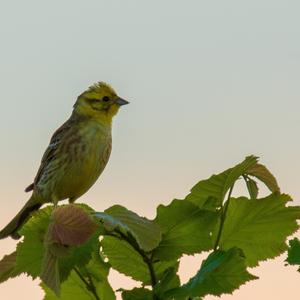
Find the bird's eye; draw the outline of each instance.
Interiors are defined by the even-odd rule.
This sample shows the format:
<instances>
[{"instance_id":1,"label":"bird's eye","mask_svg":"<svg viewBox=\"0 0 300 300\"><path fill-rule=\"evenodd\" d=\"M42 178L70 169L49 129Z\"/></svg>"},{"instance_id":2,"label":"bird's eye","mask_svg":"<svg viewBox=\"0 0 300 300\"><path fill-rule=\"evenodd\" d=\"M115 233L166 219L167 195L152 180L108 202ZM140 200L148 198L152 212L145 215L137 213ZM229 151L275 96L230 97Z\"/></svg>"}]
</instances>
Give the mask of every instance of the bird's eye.
<instances>
[{"instance_id":1,"label":"bird's eye","mask_svg":"<svg viewBox=\"0 0 300 300\"><path fill-rule=\"evenodd\" d=\"M102 101L107 102L110 100L108 96L104 96L102 99Z\"/></svg>"}]
</instances>

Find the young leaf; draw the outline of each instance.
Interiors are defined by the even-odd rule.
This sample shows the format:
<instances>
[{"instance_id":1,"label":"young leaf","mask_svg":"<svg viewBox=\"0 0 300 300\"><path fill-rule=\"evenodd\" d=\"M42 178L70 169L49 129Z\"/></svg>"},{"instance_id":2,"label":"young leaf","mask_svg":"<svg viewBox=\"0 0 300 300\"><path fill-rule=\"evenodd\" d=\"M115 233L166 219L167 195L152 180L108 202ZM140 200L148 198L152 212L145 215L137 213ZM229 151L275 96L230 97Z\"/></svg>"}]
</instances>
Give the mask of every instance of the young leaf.
<instances>
[{"instance_id":1,"label":"young leaf","mask_svg":"<svg viewBox=\"0 0 300 300\"><path fill-rule=\"evenodd\" d=\"M59 207L54 210L51 217L52 221L49 227L48 232L48 238L51 242L55 242L62 245L74 246L78 246L86 243L96 230L97 226L89 214L83 209L77 206L70 204L71 205L63 206Z\"/></svg>"},{"instance_id":2,"label":"young leaf","mask_svg":"<svg viewBox=\"0 0 300 300\"><path fill-rule=\"evenodd\" d=\"M124 290L122 293L122 299L125 300L152 300L153 298L152 293L150 290L143 288L135 288L132 290Z\"/></svg>"},{"instance_id":3,"label":"young leaf","mask_svg":"<svg viewBox=\"0 0 300 300\"><path fill-rule=\"evenodd\" d=\"M244 197L238 198L231 198L227 211L225 221L223 227L219 244L221 250L226 250L235 246L243 250L246 257L247 264L250 266L256 266L258 262L269 258L273 258L281 254L287 249L286 238L295 232L298 228L296 220L300 218L300 207L286 207L287 202L290 201L290 197L283 194L275 193L265 198L259 199L248 199Z\"/></svg>"},{"instance_id":4,"label":"young leaf","mask_svg":"<svg viewBox=\"0 0 300 300\"><path fill-rule=\"evenodd\" d=\"M228 191L233 185L238 178L247 172L247 170L256 165L258 158L254 156L248 156L244 161L234 167L227 170L217 175L212 175L208 180L203 180L198 183L192 188L191 192L185 199L190 201L197 205L197 206L205 208L209 207L209 202L215 203L216 207L220 207L223 202L225 196Z\"/></svg>"},{"instance_id":5,"label":"young leaf","mask_svg":"<svg viewBox=\"0 0 300 300\"><path fill-rule=\"evenodd\" d=\"M0 262L0 283L4 282L9 279L19 275L19 273L14 272L15 267L16 263L16 251L8 255L5 255Z\"/></svg>"},{"instance_id":6,"label":"young leaf","mask_svg":"<svg viewBox=\"0 0 300 300\"><path fill-rule=\"evenodd\" d=\"M161 232L159 226L147 219L139 216L135 213L126 209L126 208L119 205L115 205L108 209L103 213L99 212L94 215L100 219L103 223L107 231L111 231L118 230L127 235L128 233L134 237L140 248L147 252L155 248L159 243L161 239Z\"/></svg>"},{"instance_id":7,"label":"young leaf","mask_svg":"<svg viewBox=\"0 0 300 300\"><path fill-rule=\"evenodd\" d=\"M286 260L289 264L294 265L298 265L300 266L300 243L299 239L295 238L294 239L289 241L289 246L290 246L288 250L288 257ZM300 267L299 267L298 271L300 272Z\"/></svg>"},{"instance_id":8,"label":"young leaf","mask_svg":"<svg viewBox=\"0 0 300 300\"><path fill-rule=\"evenodd\" d=\"M280 188L279 187L276 179L272 174L264 165L257 163L257 164L249 168L246 172L246 174L253 176L257 178L261 181L273 192L280 192Z\"/></svg>"},{"instance_id":9,"label":"young leaf","mask_svg":"<svg viewBox=\"0 0 300 300\"><path fill-rule=\"evenodd\" d=\"M131 277L135 280L140 281L146 284L150 284L151 279L148 266L142 256L129 244L123 240L113 237L105 236L101 243L102 248L103 252L108 259L112 267L121 273ZM163 276L164 271L170 267L178 266L178 262L176 260L174 261L158 262L152 263L158 280Z\"/></svg>"},{"instance_id":10,"label":"young leaf","mask_svg":"<svg viewBox=\"0 0 300 300\"><path fill-rule=\"evenodd\" d=\"M183 254L193 254L212 249L213 245L211 234L218 220L218 213L206 210L202 210L191 202L183 200L173 200L171 204L167 206L161 205L157 208L157 215L154 221L159 224L163 232L163 238L157 249L154 250L154 257L163 260L170 260L179 258Z\"/></svg>"},{"instance_id":11,"label":"young leaf","mask_svg":"<svg viewBox=\"0 0 300 300\"><path fill-rule=\"evenodd\" d=\"M185 284L179 288L173 289L165 293L165 297L162 299L171 299L182 300L188 297L201 297L209 294L219 296L226 293L231 293L241 285L247 283L245 282L258 278L247 272L244 255L239 248L233 248L226 251L216 251L210 254L206 260L202 264L198 273Z\"/></svg>"}]
</instances>

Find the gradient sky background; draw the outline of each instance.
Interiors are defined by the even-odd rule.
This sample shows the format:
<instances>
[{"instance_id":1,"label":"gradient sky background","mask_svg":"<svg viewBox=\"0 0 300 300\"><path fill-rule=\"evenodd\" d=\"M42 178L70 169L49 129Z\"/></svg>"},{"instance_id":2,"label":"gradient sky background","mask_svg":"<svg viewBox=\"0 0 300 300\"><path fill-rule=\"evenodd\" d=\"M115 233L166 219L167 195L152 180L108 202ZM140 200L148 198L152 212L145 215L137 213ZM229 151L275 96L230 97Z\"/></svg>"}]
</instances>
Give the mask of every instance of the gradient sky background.
<instances>
[{"instance_id":1,"label":"gradient sky background","mask_svg":"<svg viewBox=\"0 0 300 300\"><path fill-rule=\"evenodd\" d=\"M174 197L183 197L196 182L237 163L249 154L256 154L275 174L283 191L290 193L299 205L300 193L299 185L300 155L299 125L300 121L300 17L300 2L287 0L165 1L118 0L110 1L0 1L0 30L1 42L0 53L1 107L0 130L1 137L0 162L1 199L0 226L5 225L29 197L22 190L32 182L43 152L53 131L69 116L76 97L93 82L101 80L111 83L122 97L130 100L131 104L123 108L113 124L113 151L110 162L100 180L81 200L101 211L112 205L118 203L150 218L155 215L156 206L160 203L168 204ZM252 272L262 279L245 285L231 296L221 297L228 300L273 299L298 299L300 278L294 267L283 267L284 257L264 263ZM42 299L42 291L29 278L21 277L0 285L0 299ZM201 257L190 258L186 257L180 271L184 282L195 273L201 262ZM132 286L132 282L113 272L110 277L115 288ZM15 240L1 240L0 256L10 252L15 248Z\"/></svg>"}]
</instances>

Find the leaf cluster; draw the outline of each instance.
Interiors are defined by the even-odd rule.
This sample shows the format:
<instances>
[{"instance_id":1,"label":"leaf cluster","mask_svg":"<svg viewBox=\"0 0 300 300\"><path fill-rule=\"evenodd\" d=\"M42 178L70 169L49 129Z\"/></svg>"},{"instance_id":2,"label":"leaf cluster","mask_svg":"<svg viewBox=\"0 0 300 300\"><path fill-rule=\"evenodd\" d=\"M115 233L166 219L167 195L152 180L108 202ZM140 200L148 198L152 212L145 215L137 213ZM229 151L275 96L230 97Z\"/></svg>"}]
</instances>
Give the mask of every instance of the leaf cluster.
<instances>
[{"instance_id":1,"label":"leaf cluster","mask_svg":"<svg viewBox=\"0 0 300 300\"><path fill-rule=\"evenodd\" d=\"M249 272L250 268L258 265L262 261L276 257L288 249L286 239L298 229L297 221L300 217L300 207L287 205L292 200L289 196L281 193L275 178L266 167L259 163L256 157L250 156L235 166L196 184L183 200L174 199L169 205L158 205L156 219L150 220L116 204L102 213L82 204L73 204L56 207L49 206L36 212L19 232L24 238L18 244L15 252L5 256L0 262L0 283L25 272L31 278L40 278L42 287L45 292L45 300L66 299L83 300L87 299L102 300L116 300L116 294L109 284L108 275L111 268L137 281L137 287L131 290L119 289L124 300L176 300L201 299L207 295L219 295L231 293L247 282L258 278ZM178 274L178 269L182 255L192 255L207 252L207 258L199 262L199 270L187 283L181 283ZM294 239L290 243L288 263L300 265L300 242ZM239 180L244 180L249 196L233 197L235 183ZM259 180L270 190L270 194L264 197L259 197Z\"/></svg>"}]
</instances>

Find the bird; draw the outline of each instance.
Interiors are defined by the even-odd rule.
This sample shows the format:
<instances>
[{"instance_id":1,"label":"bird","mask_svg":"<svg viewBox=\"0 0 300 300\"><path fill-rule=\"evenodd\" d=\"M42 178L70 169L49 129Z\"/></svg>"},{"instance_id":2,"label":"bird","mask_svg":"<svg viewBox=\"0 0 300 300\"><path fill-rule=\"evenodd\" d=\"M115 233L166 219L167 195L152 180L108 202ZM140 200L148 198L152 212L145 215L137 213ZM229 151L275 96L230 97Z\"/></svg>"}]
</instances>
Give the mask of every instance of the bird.
<instances>
[{"instance_id":1,"label":"bird","mask_svg":"<svg viewBox=\"0 0 300 300\"><path fill-rule=\"evenodd\" d=\"M53 203L56 207L59 201L67 199L72 203L81 196L87 192L96 181L103 171L110 157L112 142L111 130L113 117L118 113L120 107L129 103L128 101L118 96L114 89L106 83L102 82L97 82L91 86L85 91L79 95L74 105L71 115L67 121L55 131L45 152L42 158L41 163L34 180L25 190L27 192L32 192L31 196L20 211L0 232L0 240L10 236L15 239L19 239L21 237L18 232L23 225L28 221L34 211L38 210L43 204Z\"/></svg>"}]
</instances>

